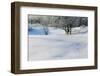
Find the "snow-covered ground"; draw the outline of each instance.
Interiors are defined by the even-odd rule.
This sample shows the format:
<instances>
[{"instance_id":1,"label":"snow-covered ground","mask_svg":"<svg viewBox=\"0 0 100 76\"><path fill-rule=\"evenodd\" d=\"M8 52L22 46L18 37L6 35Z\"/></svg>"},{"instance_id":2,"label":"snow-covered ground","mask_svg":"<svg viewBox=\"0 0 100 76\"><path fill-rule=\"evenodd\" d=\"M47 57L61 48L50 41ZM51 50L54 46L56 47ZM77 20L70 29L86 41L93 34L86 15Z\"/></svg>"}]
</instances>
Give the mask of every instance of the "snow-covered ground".
<instances>
[{"instance_id":1,"label":"snow-covered ground","mask_svg":"<svg viewBox=\"0 0 100 76\"><path fill-rule=\"evenodd\" d=\"M62 59L72 59L87 58L88 56L88 40L87 42L88 38L87 38L88 36L87 27L83 28L77 27L78 28L73 28L72 31L72 35L69 35L65 34L64 30L60 29L56 29L52 27L50 28L49 29L49 35L44 35L41 30L39 29L40 31L38 31L38 34L37 32L37 28L36 30L35 28L36 31L32 32L34 31L31 32L34 34L29 34L29 52L28 50L29 54L28 52L29 59L30 61L37 60L47 60ZM39 34L40 32L43 34Z\"/></svg>"}]
</instances>

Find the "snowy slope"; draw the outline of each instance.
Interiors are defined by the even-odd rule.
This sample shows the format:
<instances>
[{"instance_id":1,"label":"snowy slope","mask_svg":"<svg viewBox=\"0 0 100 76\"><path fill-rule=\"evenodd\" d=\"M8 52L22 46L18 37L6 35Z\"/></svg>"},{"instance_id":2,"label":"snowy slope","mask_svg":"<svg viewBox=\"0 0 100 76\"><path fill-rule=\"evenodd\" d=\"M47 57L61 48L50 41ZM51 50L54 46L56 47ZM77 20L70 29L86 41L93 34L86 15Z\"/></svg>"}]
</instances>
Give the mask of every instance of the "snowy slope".
<instances>
[{"instance_id":1,"label":"snowy slope","mask_svg":"<svg viewBox=\"0 0 100 76\"><path fill-rule=\"evenodd\" d=\"M79 29L81 28L73 28L72 32L74 33L71 35L66 35L64 31L61 29L56 29L55 31L55 28L49 28L50 32L49 30L49 35L29 35L29 60L46 60L50 59L48 60L57 59L73 59L78 58L76 59L83 58L87 58L88 56L88 51L87 47L88 45L87 41L88 43L87 38L88 36L87 31L87 27L82 30Z\"/></svg>"}]
</instances>

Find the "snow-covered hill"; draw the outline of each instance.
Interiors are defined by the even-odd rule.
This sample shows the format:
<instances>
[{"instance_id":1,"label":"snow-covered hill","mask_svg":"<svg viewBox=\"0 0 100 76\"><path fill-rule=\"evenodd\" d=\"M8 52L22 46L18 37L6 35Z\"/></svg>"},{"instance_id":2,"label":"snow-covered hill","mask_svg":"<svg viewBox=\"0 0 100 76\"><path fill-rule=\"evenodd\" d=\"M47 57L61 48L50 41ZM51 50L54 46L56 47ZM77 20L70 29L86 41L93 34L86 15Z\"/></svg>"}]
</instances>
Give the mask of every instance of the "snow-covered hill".
<instances>
[{"instance_id":1,"label":"snow-covered hill","mask_svg":"<svg viewBox=\"0 0 100 76\"><path fill-rule=\"evenodd\" d=\"M88 28L87 27L83 28L77 27L78 28L73 28L72 31L72 35L69 35L65 34L64 30L61 29L49 28L49 35L44 35L44 32L42 30L42 28L37 28L39 27L35 28L34 32L33 34L29 34L29 60L47 60L62 59L73 59L78 58L76 59L83 58L87 58L88 56L88 31L87 33ZM39 32L43 32L43 33L40 34ZM38 33L37 31L38 29L39 31ZM36 34L37 33L39 34Z\"/></svg>"}]
</instances>

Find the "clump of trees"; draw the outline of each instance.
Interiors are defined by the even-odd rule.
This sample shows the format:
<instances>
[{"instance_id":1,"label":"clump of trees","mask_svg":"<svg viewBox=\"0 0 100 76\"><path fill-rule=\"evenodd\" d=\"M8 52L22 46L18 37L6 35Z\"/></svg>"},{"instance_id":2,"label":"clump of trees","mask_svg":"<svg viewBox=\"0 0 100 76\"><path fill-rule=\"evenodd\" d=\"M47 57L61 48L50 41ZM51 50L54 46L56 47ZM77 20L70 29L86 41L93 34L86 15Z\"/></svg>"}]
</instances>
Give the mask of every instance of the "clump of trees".
<instances>
[{"instance_id":1,"label":"clump of trees","mask_svg":"<svg viewBox=\"0 0 100 76\"><path fill-rule=\"evenodd\" d=\"M28 23L30 24L34 24L38 23L42 25L45 35L48 35L49 34L49 30L48 27L51 27L60 28L64 30L66 34L71 34L72 28L75 27L88 26L88 18L86 17L78 17L64 16L40 16L30 15L28 19Z\"/></svg>"}]
</instances>

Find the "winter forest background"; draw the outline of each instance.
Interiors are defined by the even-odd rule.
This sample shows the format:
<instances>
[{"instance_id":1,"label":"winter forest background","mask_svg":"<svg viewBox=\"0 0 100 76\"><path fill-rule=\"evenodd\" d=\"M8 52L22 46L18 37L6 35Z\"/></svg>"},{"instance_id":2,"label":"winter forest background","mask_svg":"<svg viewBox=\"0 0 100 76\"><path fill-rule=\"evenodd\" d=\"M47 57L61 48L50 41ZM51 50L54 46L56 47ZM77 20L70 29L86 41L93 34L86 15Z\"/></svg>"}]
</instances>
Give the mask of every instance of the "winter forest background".
<instances>
[{"instance_id":1,"label":"winter forest background","mask_svg":"<svg viewBox=\"0 0 100 76\"><path fill-rule=\"evenodd\" d=\"M44 34L47 35L49 34L49 27L55 27L55 29L59 28L65 31L66 34L69 34L67 33L72 31L71 27L72 28L77 27L83 27L88 26L88 18L86 17L77 17L63 16L38 16L34 15L33 17L33 15L29 15L29 21L28 19L29 27L29 34L31 34L32 30L33 30L35 26L35 29L37 27L41 27L42 31L39 33L37 33L37 34L41 34L44 30ZM32 34L33 34L37 35L35 34L36 32L33 32ZM38 32L41 30L36 31Z\"/></svg>"},{"instance_id":2,"label":"winter forest background","mask_svg":"<svg viewBox=\"0 0 100 76\"><path fill-rule=\"evenodd\" d=\"M63 59L72 59L87 58L88 56L88 17L82 17L66 16L58 16L42 15L35 15L29 14L28 17L28 29L29 49L28 53L29 55L28 60L32 61L33 60L46 60Z\"/></svg>"}]
</instances>

